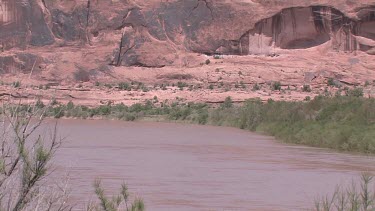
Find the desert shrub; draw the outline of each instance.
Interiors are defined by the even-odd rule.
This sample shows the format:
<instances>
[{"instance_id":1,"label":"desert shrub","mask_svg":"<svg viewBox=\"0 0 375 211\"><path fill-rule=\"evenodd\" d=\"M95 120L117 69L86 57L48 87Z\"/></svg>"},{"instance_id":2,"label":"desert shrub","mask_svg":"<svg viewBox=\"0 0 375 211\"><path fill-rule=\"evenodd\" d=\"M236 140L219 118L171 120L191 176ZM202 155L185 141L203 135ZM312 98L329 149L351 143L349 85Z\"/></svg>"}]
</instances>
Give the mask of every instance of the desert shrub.
<instances>
[{"instance_id":1,"label":"desert shrub","mask_svg":"<svg viewBox=\"0 0 375 211\"><path fill-rule=\"evenodd\" d=\"M216 59L220 59L221 58L220 55L214 55L213 58Z\"/></svg>"},{"instance_id":2,"label":"desert shrub","mask_svg":"<svg viewBox=\"0 0 375 211\"><path fill-rule=\"evenodd\" d=\"M305 92L311 92L312 91L310 85L303 85L302 91Z\"/></svg>"},{"instance_id":3,"label":"desert shrub","mask_svg":"<svg viewBox=\"0 0 375 211\"><path fill-rule=\"evenodd\" d=\"M142 92L148 92L149 90L149 88L147 86L143 85L141 87Z\"/></svg>"},{"instance_id":4,"label":"desert shrub","mask_svg":"<svg viewBox=\"0 0 375 211\"><path fill-rule=\"evenodd\" d=\"M240 84L241 88L246 89L246 86L243 81L240 81Z\"/></svg>"},{"instance_id":5,"label":"desert shrub","mask_svg":"<svg viewBox=\"0 0 375 211\"><path fill-rule=\"evenodd\" d=\"M275 91L275 90L279 90L280 92L281 88L281 83L278 81L274 82L273 82L271 86L271 89Z\"/></svg>"},{"instance_id":6,"label":"desert shrub","mask_svg":"<svg viewBox=\"0 0 375 211\"><path fill-rule=\"evenodd\" d=\"M73 109L74 107L74 103L71 101L70 100L67 104L66 108L69 110Z\"/></svg>"},{"instance_id":7,"label":"desert shrub","mask_svg":"<svg viewBox=\"0 0 375 211\"><path fill-rule=\"evenodd\" d=\"M12 83L12 86L16 88L19 88L21 86L21 82L20 81L16 81Z\"/></svg>"},{"instance_id":8,"label":"desert shrub","mask_svg":"<svg viewBox=\"0 0 375 211\"><path fill-rule=\"evenodd\" d=\"M125 82L122 82L118 84L118 88L121 90L124 90L131 91L131 85L129 85L129 84Z\"/></svg>"},{"instance_id":9,"label":"desert shrub","mask_svg":"<svg viewBox=\"0 0 375 211\"><path fill-rule=\"evenodd\" d=\"M259 87L258 83L257 83L253 85L253 89L251 90L255 91L260 90L260 85Z\"/></svg>"},{"instance_id":10,"label":"desert shrub","mask_svg":"<svg viewBox=\"0 0 375 211\"><path fill-rule=\"evenodd\" d=\"M328 78L327 83L328 86L335 86L336 85L333 78Z\"/></svg>"},{"instance_id":11,"label":"desert shrub","mask_svg":"<svg viewBox=\"0 0 375 211\"><path fill-rule=\"evenodd\" d=\"M183 90L186 86L187 88L188 84L184 82L179 81L177 84L177 87L181 90Z\"/></svg>"},{"instance_id":12,"label":"desert shrub","mask_svg":"<svg viewBox=\"0 0 375 211\"><path fill-rule=\"evenodd\" d=\"M233 106L233 102L231 97L229 96L227 97L226 97L222 105L221 104L221 108L231 108Z\"/></svg>"},{"instance_id":13,"label":"desert shrub","mask_svg":"<svg viewBox=\"0 0 375 211\"><path fill-rule=\"evenodd\" d=\"M44 103L39 99L38 99L35 104L36 108L39 108L40 109L45 107Z\"/></svg>"},{"instance_id":14,"label":"desert shrub","mask_svg":"<svg viewBox=\"0 0 375 211\"><path fill-rule=\"evenodd\" d=\"M130 211L128 210L135 211L144 211L145 209L145 205L142 199L140 198L135 198L133 202L131 203L129 202L129 198L130 194L129 194L127 185L125 183L121 185L120 193L117 195L110 197L108 197L105 193L104 189L101 184L101 180L95 180L94 185L95 193L100 202L96 204L90 204L92 205L87 208L87 210L110 211Z\"/></svg>"},{"instance_id":15,"label":"desert shrub","mask_svg":"<svg viewBox=\"0 0 375 211\"><path fill-rule=\"evenodd\" d=\"M103 115L105 116L110 114L111 112L111 106L109 105L102 105L97 108L97 112L99 115Z\"/></svg>"},{"instance_id":16,"label":"desert shrub","mask_svg":"<svg viewBox=\"0 0 375 211\"><path fill-rule=\"evenodd\" d=\"M343 186L338 186L332 195L323 196L318 197L314 202L315 206L313 210L318 211L366 211L375 210L375 198L374 191L371 186L372 184L373 177L367 173L363 173L361 177L360 183L360 187L357 187L356 183L353 181L352 185L346 188L342 187Z\"/></svg>"},{"instance_id":17,"label":"desert shrub","mask_svg":"<svg viewBox=\"0 0 375 211\"><path fill-rule=\"evenodd\" d=\"M88 82L90 80L90 76L89 72L83 69L79 69L75 72L74 73L74 79L79 82Z\"/></svg>"},{"instance_id":18,"label":"desert shrub","mask_svg":"<svg viewBox=\"0 0 375 211\"><path fill-rule=\"evenodd\" d=\"M359 97L363 97L364 93L363 94L363 89L361 88L353 88L355 89L348 90L346 91L346 95L348 96Z\"/></svg>"}]
</instances>

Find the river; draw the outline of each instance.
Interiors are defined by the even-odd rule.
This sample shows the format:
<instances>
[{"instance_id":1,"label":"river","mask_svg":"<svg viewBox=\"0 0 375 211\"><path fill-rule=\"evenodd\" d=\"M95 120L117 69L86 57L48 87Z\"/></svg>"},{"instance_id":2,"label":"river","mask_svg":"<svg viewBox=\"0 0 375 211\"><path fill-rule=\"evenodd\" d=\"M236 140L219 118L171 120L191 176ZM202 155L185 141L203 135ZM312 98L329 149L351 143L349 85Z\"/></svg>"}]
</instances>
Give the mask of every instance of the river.
<instances>
[{"instance_id":1,"label":"river","mask_svg":"<svg viewBox=\"0 0 375 211\"><path fill-rule=\"evenodd\" d=\"M375 157L338 153L329 150L282 144L270 137L232 128L165 123L126 122L98 120L60 120L59 125L59 134L65 138L63 145L56 155L57 172L67 171L71 176L72 198L77 204L76 209L81 209L86 202L95 198L92 185L94 180L100 178L106 188L107 193L118 191L122 182L126 182L129 186L131 195L141 196L144 200L147 210L155 211L230 210L302 210L313 207L313 201L318 195L331 193L337 184L349 184L353 179L357 179L362 171L375 172Z\"/></svg>"}]
</instances>

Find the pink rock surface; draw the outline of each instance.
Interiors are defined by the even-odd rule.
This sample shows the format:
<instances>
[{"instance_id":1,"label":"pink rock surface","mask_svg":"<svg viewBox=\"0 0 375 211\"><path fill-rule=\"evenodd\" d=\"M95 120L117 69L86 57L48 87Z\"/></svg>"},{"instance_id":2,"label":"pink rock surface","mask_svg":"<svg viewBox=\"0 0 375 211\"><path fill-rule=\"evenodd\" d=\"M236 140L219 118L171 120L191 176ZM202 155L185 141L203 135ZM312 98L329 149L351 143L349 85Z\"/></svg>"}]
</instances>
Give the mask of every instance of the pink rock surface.
<instances>
[{"instance_id":1,"label":"pink rock surface","mask_svg":"<svg viewBox=\"0 0 375 211\"><path fill-rule=\"evenodd\" d=\"M307 95L312 96L322 93L326 88L335 93L335 88L327 87L328 78L334 79L336 83L351 87L371 84L365 87L365 95L374 96L373 83L375 79L375 0L369 0L314 0L310 1L294 0L277 1L271 0L142 0L135 1L126 0L90 0L86 1L70 0L1 0L0 5L0 75L3 82L3 97L14 91L9 84L15 81L21 81L21 91L31 99L56 97L64 101L75 100L92 106L105 101L132 103L158 96L169 100L178 96L188 101L211 102L220 102L228 95L239 101L253 97L293 100L303 100ZM93 85L97 82L104 84L114 83L136 81L146 84L151 91L146 93L121 91ZM186 88L182 91L169 86L167 90L153 89L155 84L176 84L180 81L199 88ZM285 91L279 92L271 91L270 84L275 81L280 81ZM301 88L305 83L313 88L311 93L302 92ZM48 90L40 90L36 87L40 85L51 84L52 88ZM88 92L70 89L80 83ZM261 91L252 91L254 84L261 84ZM246 88L237 88L236 84L245 84Z\"/></svg>"}]
</instances>

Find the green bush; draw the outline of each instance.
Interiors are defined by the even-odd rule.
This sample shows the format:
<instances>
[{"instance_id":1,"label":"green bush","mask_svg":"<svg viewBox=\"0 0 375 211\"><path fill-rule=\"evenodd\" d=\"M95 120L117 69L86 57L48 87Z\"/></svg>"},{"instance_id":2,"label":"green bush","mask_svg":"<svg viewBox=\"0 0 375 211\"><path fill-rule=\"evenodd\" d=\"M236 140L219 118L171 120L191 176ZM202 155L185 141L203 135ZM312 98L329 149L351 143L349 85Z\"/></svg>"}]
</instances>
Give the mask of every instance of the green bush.
<instances>
[{"instance_id":1,"label":"green bush","mask_svg":"<svg viewBox=\"0 0 375 211\"><path fill-rule=\"evenodd\" d=\"M305 92L311 92L312 91L310 85L303 85L302 91Z\"/></svg>"},{"instance_id":2,"label":"green bush","mask_svg":"<svg viewBox=\"0 0 375 211\"><path fill-rule=\"evenodd\" d=\"M129 85L129 84L125 82L122 82L118 84L118 88L121 90L124 90L131 91L131 85Z\"/></svg>"},{"instance_id":3,"label":"green bush","mask_svg":"<svg viewBox=\"0 0 375 211\"><path fill-rule=\"evenodd\" d=\"M346 91L346 95L349 96L358 97L362 97L364 95L363 90L362 88L356 88Z\"/></svg>"},{"instance_id":4,"label":"green bush","mask_svg":"<svg viewBox=\"0 0 375 211\"><path fill-rule=\"evenodd\" d=\"M257 82L256 85L255 83L252 90L255 91L260 90L260 87Z\"/></svg>"},{"instance_id":5,"label":"green bush","mask_svg":"<svg viewBox=\"0 0 375 211\"><path fill-rule=\"evenodd\" d=\"M177 87L181 90L185 89L183 88L189 86L184 82L180 82L180 81L177 83Z\"/></svg>"},{"instance_id":6,"label":"green bush","mask_svg":"<svg viewBox=\"0 0 375 211\"><path fill-rule=\"evenodd\" d=\"M275 91L275 90L279 90L280 92L281 88L281 84L278 80L277 82L273 82L271 86L271 89Z\"/></svg>"},{"instance_id":7,"label":"green bush","mask_svg":"<svg viewBox=\"0 0 375 211\"><path fill-rule=\"evenodd\" d=\"M13 87L18 88L21 86L21 82L19 81L15 81L17 82L13 82L12 85Z\"/></svg>"},{"instance_id":8,"label":"green bush","mask_svg":"<svg viewBox=\"0 0 375 211\"><path fill-rule=\"evenodd\" d=\"M241 88L246 89L246 86L243 81L240 81L240 84Z\"/></svg>"},{"instance_id":9,"label":"green bush","mask_svg":"<svg viewBox=\"0 0 375 211\"><path fill-rule=\"evenodd\" d=\"M328 78L327 83L328 86L335 86L336 85L333 78Z\"/></svg>"},{"instance_id":10,"label":"green bush","mask_svg":"<svg viewBox=\"0 0 375 211\"><path fill-rule=\"evenodd\" d=\"M233 102L230 96L229 96L227 97L226 97L222 105L220 106L223 108L231 108L233 106Z\"/></svg>"}]
</instances>

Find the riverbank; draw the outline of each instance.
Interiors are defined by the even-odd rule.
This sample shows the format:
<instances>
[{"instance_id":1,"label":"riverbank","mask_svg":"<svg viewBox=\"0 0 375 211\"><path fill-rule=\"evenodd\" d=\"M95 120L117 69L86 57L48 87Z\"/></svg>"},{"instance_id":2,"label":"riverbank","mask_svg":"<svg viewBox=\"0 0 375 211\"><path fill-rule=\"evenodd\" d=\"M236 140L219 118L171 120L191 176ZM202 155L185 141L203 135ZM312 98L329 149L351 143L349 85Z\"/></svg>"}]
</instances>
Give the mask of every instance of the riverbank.
<instances>
[{"instance_id":1,"label":"riverbank","mask_svg":"<svg viewBox=\"0 0 375 211\"><path fill-rule=\"evenodd\" d=\"M250 99L241 104L234 104L229 96L223 103L215 107L207 104L195 103L174 102L170 104L158 102L157 98L144 104L136 104L129 106L122 104L110 104L92 108L73 104L73 102L64 105L53 100L45 115L56 118L103 119L115 119L127 121L134 121L138 120L149 121L182 122L196 124L234 127L271 135L282 141L287 143L300 144L317 147L329 148L341 151L366 153L375 154L375 98L364 98L354 92L344 96L327 97L323 96L318 96L311 100L302 102L275 101L271 100L265 103L258 99ZM45 104L38 100L35 107L45 108Z\"/></svg>"}]
</instances>

